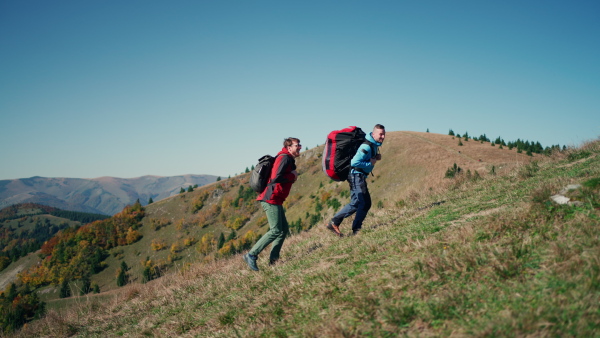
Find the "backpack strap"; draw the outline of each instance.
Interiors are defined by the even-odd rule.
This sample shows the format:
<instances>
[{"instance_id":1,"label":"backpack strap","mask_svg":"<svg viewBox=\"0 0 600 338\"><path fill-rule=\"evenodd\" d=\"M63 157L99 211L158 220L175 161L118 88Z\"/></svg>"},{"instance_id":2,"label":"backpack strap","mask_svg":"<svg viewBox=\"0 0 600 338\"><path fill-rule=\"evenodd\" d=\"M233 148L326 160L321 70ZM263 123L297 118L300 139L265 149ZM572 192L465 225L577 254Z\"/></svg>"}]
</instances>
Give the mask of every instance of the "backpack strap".
<instances>
[{"instance_id":1,"label":"backpack strap","mask_svg":"<svg viewBox=\"0 0 600 338\"><path fill-rule=\"evenodd\" d=\"M366 140L361 144L368 144L371 150L371 157L375 157L376 156L378 152L377 148L375 148L373 143L367 140Z\"/></svg>"},{"instance_id":2,"label":"backpack strap","mask_svg":"<svg viewBox=\"0 0 600 338\"><path fill-rule=\"evenodd\" d=\"M375 148L373 143L365 139L360 145L365 144L369 145L371 152L371 158L375 157L377 154L377 148ZM353 167L350 168L369 176L368 175L368 173L364 172L361 168ZM374 176L373 172L371 170L371 175Z\"/></svg>"},{"instance_id":3,"label":"backpack strap","mask_svg":"<svg viewBox=\"0 0 600 338\"><path fill-rule=\"evenodd\" d=\"M277 158L277 157L282 156L284 155L289 156L291 157L292 156L284 153L282 154L277 154L274 158L273 167L275 162ZM271 178L269 178L267 185L267 186L272 185L274 185L278 183L276 182L271 182Z\"/></svg>"}]
</instances>

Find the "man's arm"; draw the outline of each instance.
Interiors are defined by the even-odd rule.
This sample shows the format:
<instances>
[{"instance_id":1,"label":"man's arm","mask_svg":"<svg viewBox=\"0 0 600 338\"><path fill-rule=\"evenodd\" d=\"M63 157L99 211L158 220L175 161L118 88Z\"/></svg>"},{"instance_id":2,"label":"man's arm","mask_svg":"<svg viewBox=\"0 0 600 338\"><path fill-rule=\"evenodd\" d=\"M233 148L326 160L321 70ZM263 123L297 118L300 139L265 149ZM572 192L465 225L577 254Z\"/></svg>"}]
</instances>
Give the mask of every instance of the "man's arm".
<instances>
[{"instance_id":1,"label":"man's arm","mask_svg":"<svg viewBox=\"0 0 600 338\"><path fill-rule=\"evenodd\" d=\"M367 144L361 144L355 155L351 161L351 166L356 168L365 169L372 168L377 160L371 158L371 147Z\"/></svg>"}]
</instances>

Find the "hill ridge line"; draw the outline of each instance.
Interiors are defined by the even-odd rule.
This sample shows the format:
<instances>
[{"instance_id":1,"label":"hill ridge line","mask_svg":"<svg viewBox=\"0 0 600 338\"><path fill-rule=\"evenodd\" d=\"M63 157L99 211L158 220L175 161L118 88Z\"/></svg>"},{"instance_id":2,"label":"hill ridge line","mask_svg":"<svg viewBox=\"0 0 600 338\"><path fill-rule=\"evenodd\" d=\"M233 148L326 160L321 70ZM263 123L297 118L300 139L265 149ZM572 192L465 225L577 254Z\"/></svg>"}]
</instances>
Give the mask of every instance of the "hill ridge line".
<instances>
[{"instance_id":1,"label":"hill ridge line","mask_svg":"<svg viewBox=\"0 0 600 338\"><path fill-rule=\"evenodd\" d=\"M412 134L409 132L401 131L399 132L405 135L422 140L431 144L437 145L438 146L454 154L458 151L449 147L430 140L424 137L418 135ZM459 151L458 152L460 156L473 161L477 162L479 161Z\"/></svg>"}]
</instances>

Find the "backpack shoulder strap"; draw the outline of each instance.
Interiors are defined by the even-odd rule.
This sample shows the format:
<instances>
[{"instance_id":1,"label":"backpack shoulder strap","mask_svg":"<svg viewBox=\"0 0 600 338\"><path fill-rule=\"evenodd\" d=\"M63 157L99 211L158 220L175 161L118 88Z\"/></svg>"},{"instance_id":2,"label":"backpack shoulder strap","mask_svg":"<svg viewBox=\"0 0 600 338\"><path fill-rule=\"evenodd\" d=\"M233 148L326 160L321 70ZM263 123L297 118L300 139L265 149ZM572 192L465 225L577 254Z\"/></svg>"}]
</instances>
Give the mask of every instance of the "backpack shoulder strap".
<instances>
[{"instance_id":1,"label":"backpack shoulder strap","mask_svg":"<svg viewBox=\"0 0 600 338\"><path fill-rule=\"evenodd\" d=\"M364 140L362 144L368 144L371 150L371 157L373 157L377 155L377 149L378 148L374 147L374 144L368 140Z\"/></svg>"}]
</instances>

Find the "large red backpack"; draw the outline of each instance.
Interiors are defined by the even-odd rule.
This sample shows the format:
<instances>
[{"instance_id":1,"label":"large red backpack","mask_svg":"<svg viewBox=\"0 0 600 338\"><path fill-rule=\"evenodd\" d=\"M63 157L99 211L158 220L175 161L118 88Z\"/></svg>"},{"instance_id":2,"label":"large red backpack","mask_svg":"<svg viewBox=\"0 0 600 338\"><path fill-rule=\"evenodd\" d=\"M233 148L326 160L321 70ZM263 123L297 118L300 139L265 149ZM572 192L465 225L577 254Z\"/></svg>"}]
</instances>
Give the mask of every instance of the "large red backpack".
<instances>
[{"instance_id":1,"label":"large red backpack","mask_svg":"<svg viewBox=\"0 0 600 338\"><path fill-rule=\"evenodd\" d=\"M322 161L322 165L324 173L333 180L338 181L343 181L347 180L351 167L350 163L361 144L366 142L366 135L359 127L351 126L344 129L332 131L327 137L323 153Z\"/></svg>"}]
</instances>

